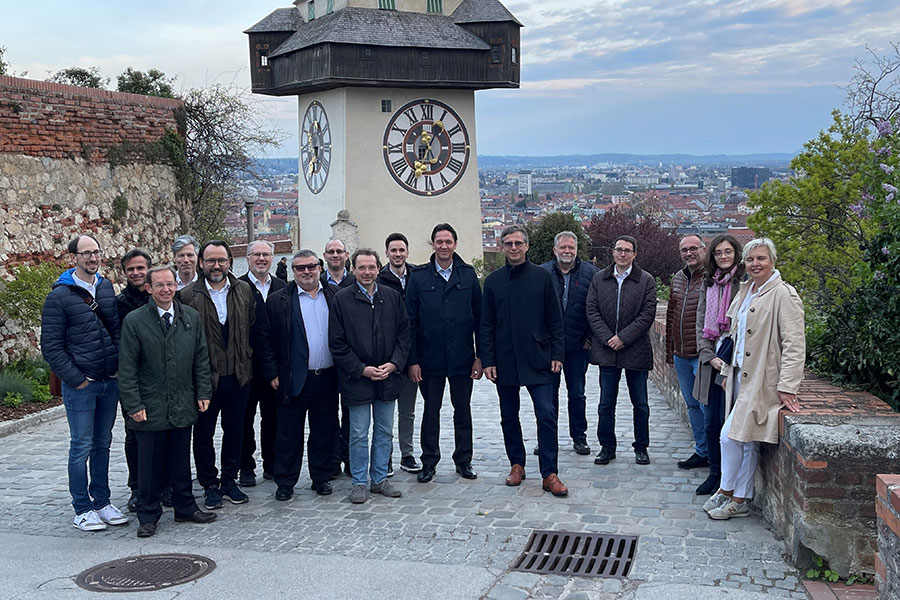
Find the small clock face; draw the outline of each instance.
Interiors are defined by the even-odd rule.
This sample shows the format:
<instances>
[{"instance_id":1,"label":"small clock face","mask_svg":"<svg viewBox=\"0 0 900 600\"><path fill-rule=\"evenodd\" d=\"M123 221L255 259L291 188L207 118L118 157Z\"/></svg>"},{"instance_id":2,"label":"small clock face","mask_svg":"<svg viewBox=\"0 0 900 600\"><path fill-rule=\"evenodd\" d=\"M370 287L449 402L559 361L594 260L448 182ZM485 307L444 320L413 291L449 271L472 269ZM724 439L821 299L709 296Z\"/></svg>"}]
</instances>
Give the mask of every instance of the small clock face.
<instances>
[{"instance_id":1,"label":"small clock face","mask_svg":"<svg viewBox=\"0 0 900 600\"><path fill-rule=\"evenodd\" d=\"M383 152L385 164L394 180L407 191L424 196L438 195L450 189L461 179L467 166L470 153L470 144L467 130L460 116L447 104L433 99L419 99L404 105L393 115L386 127L383 140Z\"/></svg>"},{"instance_id":2,"label":"small clock face","mask_svg":"<svg viewBox=\"0 0 900 600\"><path fill-rule=\"evenodd\" d=\"M326 113L322 104L318 101L313 101L309 105L304 116L301 127L301 164L304 178L308 187L313 194L319 193L324 187L328 176L331 159L331 132Z\"/></svg>"}]
</instances>

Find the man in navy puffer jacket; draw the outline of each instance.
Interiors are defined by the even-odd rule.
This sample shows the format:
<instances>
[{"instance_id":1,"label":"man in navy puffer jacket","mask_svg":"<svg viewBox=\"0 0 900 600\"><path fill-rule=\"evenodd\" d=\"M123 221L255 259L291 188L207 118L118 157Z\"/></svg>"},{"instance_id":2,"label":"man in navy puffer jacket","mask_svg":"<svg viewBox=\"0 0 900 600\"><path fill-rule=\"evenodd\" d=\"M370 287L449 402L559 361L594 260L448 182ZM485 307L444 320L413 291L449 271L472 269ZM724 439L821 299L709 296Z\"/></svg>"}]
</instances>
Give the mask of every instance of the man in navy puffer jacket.
<instances>
[{"instance_id":1,"label":"man in navy puffer jacket","mask_svg":"<svg viewBox=\"0 0 900 600\"><path fill-rule=\"evenodd\" d=\"M102 252L96 239L88 235L79 235L68 244L68 251L74 259L75 267L63 273L53 287L44 304L42 315L41 347L44 358L62 381L62 391L70 432L68 467L69 488L76 515L73 526L85 531L105 529L108 524L118 525L129 521L110 501L108 478L109 451L119 398L116 376L118 365L118 349L120 329L115 293L110 282L97 274L101 262Z\"/></svg>"}]
</instances>

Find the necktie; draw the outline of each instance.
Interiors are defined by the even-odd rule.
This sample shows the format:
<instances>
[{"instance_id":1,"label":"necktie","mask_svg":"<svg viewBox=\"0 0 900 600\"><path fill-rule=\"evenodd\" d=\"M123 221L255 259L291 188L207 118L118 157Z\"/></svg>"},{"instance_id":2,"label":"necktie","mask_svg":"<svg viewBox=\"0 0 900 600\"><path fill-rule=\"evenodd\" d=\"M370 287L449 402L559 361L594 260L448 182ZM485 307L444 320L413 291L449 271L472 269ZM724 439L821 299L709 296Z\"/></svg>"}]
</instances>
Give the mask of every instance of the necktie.
<instances>
[{"instance_id":1,"label":"necktie","mask_svg":"<svg viewBox=\"0 0 900 600\"><path fill-rule=\"evenodd\" d=\"M167 312L162 314L163 317L165 326L165 330L168 332L172 324L171 318L171 314Z\"/></svg>"}]
</instances>

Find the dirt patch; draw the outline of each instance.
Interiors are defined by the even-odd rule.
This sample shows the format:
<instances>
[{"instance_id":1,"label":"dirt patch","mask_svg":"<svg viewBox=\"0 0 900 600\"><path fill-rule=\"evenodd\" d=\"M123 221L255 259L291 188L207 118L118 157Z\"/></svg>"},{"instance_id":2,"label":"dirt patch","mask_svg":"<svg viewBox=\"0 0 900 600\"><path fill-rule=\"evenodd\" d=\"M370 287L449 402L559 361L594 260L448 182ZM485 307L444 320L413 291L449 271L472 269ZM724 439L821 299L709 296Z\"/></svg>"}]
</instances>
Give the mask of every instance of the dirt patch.
<instances>
[{"instance_id":1,"label":"dirt patch","mask_svg":"<svg viewBox=\"0 0 900 600\"><path fill-rule=\"evenodd\" d=\"M15 407L0 406L0 422L15 420L62 404L62 398L55 398L45 403L32 402Z\"/></svg>"}]
</instances>

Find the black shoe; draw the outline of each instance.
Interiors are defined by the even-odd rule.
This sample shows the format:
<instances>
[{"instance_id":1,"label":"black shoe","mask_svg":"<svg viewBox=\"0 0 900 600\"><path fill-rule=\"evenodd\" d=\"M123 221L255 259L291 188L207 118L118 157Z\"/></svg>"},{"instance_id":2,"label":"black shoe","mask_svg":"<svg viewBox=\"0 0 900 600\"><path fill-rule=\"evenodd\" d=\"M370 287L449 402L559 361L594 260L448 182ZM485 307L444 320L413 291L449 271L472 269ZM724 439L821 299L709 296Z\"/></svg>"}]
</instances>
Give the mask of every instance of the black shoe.
<instances>
[{"instance_id":1,"label":"black shoe","mask_svg":"<svg viewBox=\"0 0 900 600\"><path fill-rule=\"evenodd\" d=\"M601 450L598 454L594 460L594 464L601 465L608 464L612 460L616 458L615 451L607 448L603 446Z\"/></svg>"},{"instance_id":2,"label":"black shoe","mask_svg":"<svg viewBox=\"0 0 900 600\"><path fill-rule=\"evenodd\" d=\"M171 508L173 507L172 496L172 486L166 486L161 489L160 494L160 499L161 503L164 507Z\"/></svg>"},{"instance_id":3,"label":"black shoe","mask_svg":"<svg viewBox=\"0 0 900 600\"><path fill-rule=\"evenodd\" d=\"M708 458L699 456L697 453L693 453L688 459L678 462L677 467L684 470L710 466L709 465Z\"/></svg>"},{"instance_id":4,"label":"black shoe","mask_svg":"<svg viewBox=\"0 0 900 600\"><path fill-rule=\"evenodd\" d=\"M477 475L472 468L470 463L461 463L456 466L456 471L462 478L472 480L476 479Z\"/></svg>"},{"instance_id":5,"label":"black shoe","mask_svg":"<svg viewBox=\"0 0 900 600\"><path fill-rule=\"evenodd\" d=\"M431 465L423 465L421 470L417 476L417 481L421 483L425 483L429 482L434 478L435 474L435 467Z\"/></svg>"},{"instance_id":6,"label":"black shoe","mask_svg":"<svg viewBox=\"0 0 900 600\"><path fill-rule=\"evenodd\" d=\"M257 482L254 470L241 470L240 473L238 482L241 487L255 487L257 484Z\"/></svg>"},{"instance_id":7,"label":"black shoe","mask_svg":"<svg viewBox=\"0 0 900 600\"><path fill-rule=\"evenodd\" d=\"M274 480L274 477L272 473L264 470L263 475L264 480Z\"/></svg>"},{"instance_id":8,"label":"black shoe","mask_svg":"<svg viewBox=\"0 0 900 600\"><path fill-rule=\"evenodd\" d=\"M642 465L646 465L650 463L650 459L646 449L635 449L635 460L636 464Z\"/></svg>"},{"instance_id":9,"label":"black shoe","mask_svg":"<svg viewBox=\"0 0 900 600\"><path fill-rule=\"evenodd\" d=\"M387 476L388 478L393 477L395 473L393 467L392 460L388 462Z\"/></svg>"},{"instance_id":10,"label":"black shoe","mask_svg":"<svg viewBox=\"0 0 900 600\"><path fill-rule=\"evenodd\" d=\"M275 493L275 499L279 501L285 501L290 500L293 494L293 488L285 486L279 486Z\"/></svg>"},{"instance_id":11,"label":"black shoe","mask_svg":"<svg viewBox=\"0 0 900 600\"><path fill-rule=\"evenodd\" d=\"M707 478L696 490L696 495L711 495L719 489L720 483L720 476L711 473Z\"/></svg>"},{"instance_id":12,"label":"black shoe","mask_svg":"<svg viewBox=\"0 0 900 600\"><path fill-rule=\"evenodd\" d=\"M574 451L579 455L588 455L591 453L591 449L584 438L580 438L574 441L573 446Z\"/></svg>"},{"instance_id":13,"label":"black shoe","mask_svg":"<svg viewBox=\"0 0 900 600\"><path fill-rule=\"evenodd\" d=\"M204 493L204 505L209 510L221 509L223 506L223 498L218 484L206 487Z\"/></svg>"},{"instance_id":14,"label":"black shoe","mask_svg":"<svg viewBox=\"0 0 900 600\"><path fill-rule=\"evenodd\" d=\"M137 537L141 538L145 538L152 537L155 533L157 529L157 523L153 522L149 522L140 524L137 530Z\"/></svg>"},{"instance_id":15,"label":"black shoe","mask_svg":"<svg viewBox=\"0 0 900 600\"><path fill-rule=\"evenodd\" d=\"M217 517L217 515L213 513L198 510L191 514L186 516L180 516L176 515L174 519L177 522L188 522L200 524L206 524L215 521Z\"/></svg>"},{"instance_id":16,"label":"black shoe","mask_svg":"<svg viewBox=\"0 0 900 600\"><path fill-rule=\"evenodd\" d=\"M417 462L413 456L406 456L401 459L400 465L401 469L410 473L419 473L422 469L422 465Z\"/></svg>"},{"instance_id":17,"label":"black shoe","mask_svg":"<svg viewBox=\"0 0 900 600\"><path fill-rule=\"evenodd\" d=\"M323 496L333 494L333 487L329 480L323 482L315 482L311 485L311 489L315 491L317 495Z\"/></svg>"},{"instance_id":18,"label":"black shoe","mask_svg":"<svg viewBox=\"0 0 900 600\"><path fill-rule=\"evenodd\" d=\"M140 501L137 490L132 490L131 495L128 501L127 506L127 510L130 512L137 512L140 507Z\"/></svg>"},{"instance_id":19,"label":"black shoe","mask_svg":"<svg viewBox=\"0 0 900 600\"><path fill-rule=\"evenodd\" d=\"M222 480L220 487L221 495L229 499L232 504L241 504L249 502L249 497L243 492L234 480Z\"/></svg>"},{"instance_id":20,"label":"black shoe","mask_svg":"<svg viewBox=\"0 0 900 600\"><path fill-rule=\"evenodd\" d=\"M539 447L540 446L536 445L533 450L533 454L536 456L539 455Z\"/></svg>"}]
</instances>

